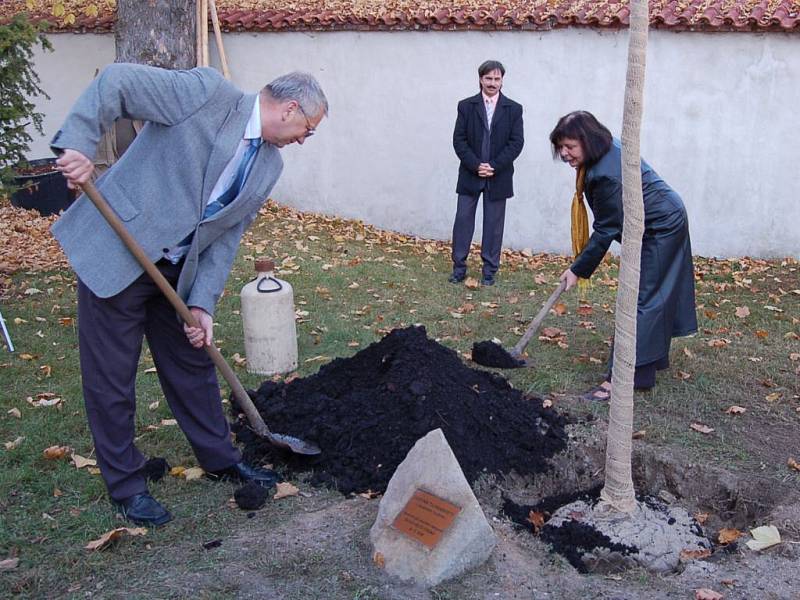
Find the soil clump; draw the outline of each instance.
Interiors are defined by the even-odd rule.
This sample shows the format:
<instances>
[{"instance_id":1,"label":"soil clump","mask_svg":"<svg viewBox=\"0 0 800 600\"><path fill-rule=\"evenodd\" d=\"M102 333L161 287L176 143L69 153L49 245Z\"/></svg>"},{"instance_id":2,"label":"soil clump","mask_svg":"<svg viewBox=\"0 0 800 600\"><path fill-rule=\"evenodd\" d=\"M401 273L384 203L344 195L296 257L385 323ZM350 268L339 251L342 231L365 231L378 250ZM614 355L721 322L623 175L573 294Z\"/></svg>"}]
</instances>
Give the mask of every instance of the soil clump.
<instances>
[{"instance_id":1,"label":"soil clump","mask_svg":"<svg viewBox=\"0 0 800 600\"><path fill-rule=\"evenodd\" d=\"M525 395L496 374L466 366L454 351L429 339L423 326L398 329L349 358L338 358L323 366L317 374L287 383L266 381L253 396L254 404L272 429L318 443L323 453L316 457L293 456L273 447L253 434L240 420L233 428L244 447L245 459L256 462L282 462L289 472L311 471L311 483L331 486L345 494L356 492L383 492L395 469L417 440L435 428L441 428L471 485L482 475L514 472L525 477L548 469L548 458L566 448L565 418L552 409L543 407L541 398ZM232 398L235 413L239 412Z\"/></svg>"},{"instance_id":2,"label":"soil clump","mask_svg":"<svg viewBox=\"0 0 800 600\"><path fill-rule=\"evenodd\" d=\"M518 368L526 366L525 360L516 358L510 353L497 343L490 341L482 341L473 344L472 353L472 360L478 364L489 367L502 368Z\"/></svg>"}]
</instances>

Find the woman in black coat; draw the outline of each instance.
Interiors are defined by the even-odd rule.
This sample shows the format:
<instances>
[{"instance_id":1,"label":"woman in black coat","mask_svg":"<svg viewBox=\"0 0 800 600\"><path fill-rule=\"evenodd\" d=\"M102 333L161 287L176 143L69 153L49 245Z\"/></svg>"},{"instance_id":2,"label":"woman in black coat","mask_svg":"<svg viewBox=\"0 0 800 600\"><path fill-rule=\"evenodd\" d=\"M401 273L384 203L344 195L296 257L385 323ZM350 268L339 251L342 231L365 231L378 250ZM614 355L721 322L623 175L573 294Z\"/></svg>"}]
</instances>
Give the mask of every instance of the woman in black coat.
<instances>
[{"instance_id":1,"label":"woman in black coat","mask_svg":"<svg viewBox=\"0 0 800 600\"><path fill-rule=\"evenodd\" d=\"M697 331L693 266L686 210L680 197L643 159L641 163L645 226L642 243L640 284L638 297L636 362L634 388L648 389L654 386L656 370L668 368L671 338L691 334ZM591 236L570 267L560 276L569 290L581 278L589 278L603 259L612 241L621 242L623 222L621 155L620 144L592 114L584 111L576 111L562 117L550 135L553 153L578 171L578 190L582 188L594 218ZM586 394L588 398L606 401L610 396L613 348L607 374L602 383Z\"/></svg>"}]
</instances>

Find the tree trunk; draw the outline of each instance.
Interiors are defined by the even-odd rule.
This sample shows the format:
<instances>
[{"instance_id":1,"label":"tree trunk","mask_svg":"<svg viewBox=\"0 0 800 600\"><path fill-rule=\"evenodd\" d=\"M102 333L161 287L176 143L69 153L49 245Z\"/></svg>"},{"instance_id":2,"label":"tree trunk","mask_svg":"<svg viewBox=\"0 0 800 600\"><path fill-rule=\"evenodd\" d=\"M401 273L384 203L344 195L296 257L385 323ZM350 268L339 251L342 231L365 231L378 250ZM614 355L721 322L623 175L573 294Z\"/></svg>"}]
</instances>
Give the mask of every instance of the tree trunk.
<instances>
[{"instance_id":1,"label":"tree trunk","mask_svg":"<svg viewBox=\"0 0 800 600\"><path fill-rule=\"evenodd\" d=\"M196 0L117 0L117 19L115 27L116 61L151 65L172 69L189 69L196 65Z\"/></svg>"},{"instance_id":2,"label":"tree trunk","mask_svg":"<svg viewBox=\"0 0 800 600\"><path fill-rule=\"evenodd\" d=\"M644 229L644 212L641 173L640 141L649 17L647 0L630 0L630 31L622 135L623 208L624 214L620 271L616 307L613 371L605 470L605 484L600 498L617 511L630 512L636 505L632 476L633 386L636 358L637 312L642 240Z\"/></svg>"}]
</instances>

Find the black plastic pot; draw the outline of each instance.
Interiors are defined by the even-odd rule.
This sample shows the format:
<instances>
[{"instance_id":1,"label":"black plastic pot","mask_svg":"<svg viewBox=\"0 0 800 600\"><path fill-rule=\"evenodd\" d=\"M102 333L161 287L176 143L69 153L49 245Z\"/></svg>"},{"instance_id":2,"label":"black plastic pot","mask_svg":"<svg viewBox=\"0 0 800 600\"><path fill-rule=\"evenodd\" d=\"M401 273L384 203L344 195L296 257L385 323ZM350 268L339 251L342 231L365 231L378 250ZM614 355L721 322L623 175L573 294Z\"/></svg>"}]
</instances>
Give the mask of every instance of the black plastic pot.
<instances>
[{"instance_id":1,"label":"black plastic pot","mask_svg":"<svg viewBox=\"0 0 800 600\"><path fill-rule=\"evenodd\" d=\"M46 158L29 161L28 165L33 168L51 167L51 170L33 174L21 174L15 177L15 184L20 187L11 197L11 205L26 209L35 209L43 216L54 214L69 207L75 198L75 194L67 186L66 180L62 174L55 169L55 158Z\"/></svg>"}]
</instances>

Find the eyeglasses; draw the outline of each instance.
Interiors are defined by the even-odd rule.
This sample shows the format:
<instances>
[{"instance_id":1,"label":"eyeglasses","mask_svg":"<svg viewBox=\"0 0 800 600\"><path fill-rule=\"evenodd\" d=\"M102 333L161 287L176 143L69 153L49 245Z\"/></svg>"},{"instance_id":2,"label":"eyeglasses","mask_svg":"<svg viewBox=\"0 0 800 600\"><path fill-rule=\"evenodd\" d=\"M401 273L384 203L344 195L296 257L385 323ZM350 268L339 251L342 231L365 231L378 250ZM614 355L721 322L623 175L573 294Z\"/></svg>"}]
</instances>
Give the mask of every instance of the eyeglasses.
<instances>
[{"instance_id":1,"label":"eyeglasses","mask_svg":"<svg viewBox=\"0 0 800 600\"><path fill-rule=\"evenodd\" d=\"M315 133L315 129L312 125L307 114L299 103L297 105L300 111L305 119L306 123L306 132L304 137L307 138L313 136Z\"/></svg>"}]
</instances>

